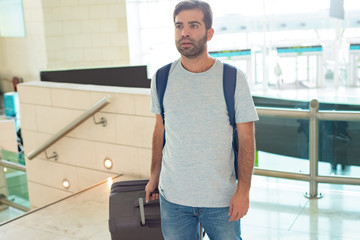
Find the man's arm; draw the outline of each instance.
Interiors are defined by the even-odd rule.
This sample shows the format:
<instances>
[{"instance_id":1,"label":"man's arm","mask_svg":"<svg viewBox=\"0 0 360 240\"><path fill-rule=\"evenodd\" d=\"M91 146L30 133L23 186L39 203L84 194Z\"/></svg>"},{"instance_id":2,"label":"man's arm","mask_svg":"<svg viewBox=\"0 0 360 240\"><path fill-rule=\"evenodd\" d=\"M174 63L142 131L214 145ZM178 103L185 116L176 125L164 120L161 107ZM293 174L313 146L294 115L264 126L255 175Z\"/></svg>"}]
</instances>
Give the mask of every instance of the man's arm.
<instances>
[{"instance_id":1,"label":"man's arm","mask_svg":"<svg viewBox=\"0 0 360 240\"><path fill-rule=\"evenodd\" d=\"M237 129L239 142L238 163L238 184L237 189L231 200L229 213L230 217L229 221L235 221L245 216L248 210L249 206L249 195L254 164L255 149L254 122L248 122L246 123L241 123L237 124Z\"/></svg>"},{"instance_id":2,"label":"man's arm","mask_svg":"<svg viewBox=\"0 0 360 240\"><path fill-rule=\"evenodd\" d=\"M156 117L155 130L154 128L152 147L152 152L151 173L150 179L149 181L145 188L146 194L146 202L147 202L151 199L156 199L158 198L158 194L153 194L150 198L150 194L155 191L158 186L162 160L163 141L164 139L164 129L163 120L161 115L157 114Z\"/></svg>"}]
</instances>

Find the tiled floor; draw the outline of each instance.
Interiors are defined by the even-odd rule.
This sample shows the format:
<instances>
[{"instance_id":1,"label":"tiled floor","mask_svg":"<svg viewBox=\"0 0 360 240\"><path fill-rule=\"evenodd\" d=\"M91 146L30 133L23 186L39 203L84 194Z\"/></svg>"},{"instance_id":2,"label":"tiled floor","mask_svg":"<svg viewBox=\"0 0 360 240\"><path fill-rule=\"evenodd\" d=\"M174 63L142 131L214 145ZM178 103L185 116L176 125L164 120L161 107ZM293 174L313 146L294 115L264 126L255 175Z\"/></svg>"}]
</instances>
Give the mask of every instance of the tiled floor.
<instances>
[{"instance_id":1,"label":"tiled floor","mask_svg":"<svg viewBox=\"0 0 360 240\"><path fill-rule=\"evenodd\" d=\"M243 240L291 240L295 239L302 240L352 240L359 239L360 233L360 187L343 186L339 185L320 185L319 189L325 196L320 200L308 200L303 195L308 189L308 183L264 177L254 176L251 197L250 209L247 215L242 221ZM108 201L110 183L105 182L88 190L8 223L0 226L0 240L32 239L36 240L49 239L55 240L62 239L82 239L97 240L110 239L107 222L108 218ZM118 181L133 179L135 177L123 176L113 180Z\"/></svg>"}]
</instances>

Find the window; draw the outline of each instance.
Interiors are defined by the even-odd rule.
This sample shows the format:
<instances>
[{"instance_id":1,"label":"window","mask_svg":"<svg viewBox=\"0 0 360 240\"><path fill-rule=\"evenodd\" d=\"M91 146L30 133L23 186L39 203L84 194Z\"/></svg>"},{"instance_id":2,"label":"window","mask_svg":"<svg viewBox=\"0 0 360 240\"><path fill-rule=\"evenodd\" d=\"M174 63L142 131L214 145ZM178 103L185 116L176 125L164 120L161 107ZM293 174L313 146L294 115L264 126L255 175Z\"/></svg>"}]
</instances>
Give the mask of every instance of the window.
<instances>
[{"instance_id":1,"label":"window","mask_svg":"<svg viewBox=\"0 0 360 240\"><path fill-rule=\"evenodd\" d=\"M3 37L25 37L25 29L23 9L22 4L22 0L0 0L0 36Z\"/></svg>"}]
</instances>

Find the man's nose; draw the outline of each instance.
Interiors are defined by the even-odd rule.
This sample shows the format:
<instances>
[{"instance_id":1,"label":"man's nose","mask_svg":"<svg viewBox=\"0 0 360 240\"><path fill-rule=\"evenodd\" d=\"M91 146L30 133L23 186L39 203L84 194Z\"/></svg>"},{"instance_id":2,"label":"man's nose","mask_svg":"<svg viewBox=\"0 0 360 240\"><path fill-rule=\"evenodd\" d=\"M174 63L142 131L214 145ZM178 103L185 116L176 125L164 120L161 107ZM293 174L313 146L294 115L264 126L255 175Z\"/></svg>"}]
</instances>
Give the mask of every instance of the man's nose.
<instances>
[{"instance_id":1,"label":"man's nose","mask_svg":"<svg viewBox=\"0 0 360 240\"><path fill-rule=\"evenodd\" d=\"M185 37L186 37L190 36L190 33L188 28L184 27L182 31L182 36Z\"/></svg>"}]
</instances>

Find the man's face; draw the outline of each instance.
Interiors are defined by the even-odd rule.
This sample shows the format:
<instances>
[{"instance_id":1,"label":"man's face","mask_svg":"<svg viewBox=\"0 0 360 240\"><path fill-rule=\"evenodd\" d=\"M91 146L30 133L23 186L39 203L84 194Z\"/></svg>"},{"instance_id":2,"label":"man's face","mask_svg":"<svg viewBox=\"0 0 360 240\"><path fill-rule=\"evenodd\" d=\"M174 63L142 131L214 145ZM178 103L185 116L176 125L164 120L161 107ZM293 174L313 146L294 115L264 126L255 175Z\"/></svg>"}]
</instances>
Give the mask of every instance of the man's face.
<instances>
[{"instance_id":1,"label":"man's face","mask_svg":"<svg viewBox=\"0 0 360 240\"><path fill-rule=\"evenodd\" d=\"M207 48L207 41L212 38L212 33L208 34L209 30L206 30L205 24L203 20L204 18L203 12L199 9L193 9L189 10L184 10L180 12L175 18L175 40L176 46L180 54L188 58L195 58L203 53Z\"/></svg>"}]
</instances>

